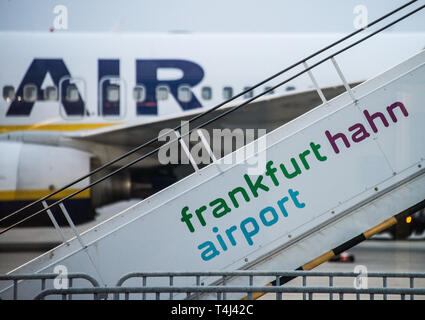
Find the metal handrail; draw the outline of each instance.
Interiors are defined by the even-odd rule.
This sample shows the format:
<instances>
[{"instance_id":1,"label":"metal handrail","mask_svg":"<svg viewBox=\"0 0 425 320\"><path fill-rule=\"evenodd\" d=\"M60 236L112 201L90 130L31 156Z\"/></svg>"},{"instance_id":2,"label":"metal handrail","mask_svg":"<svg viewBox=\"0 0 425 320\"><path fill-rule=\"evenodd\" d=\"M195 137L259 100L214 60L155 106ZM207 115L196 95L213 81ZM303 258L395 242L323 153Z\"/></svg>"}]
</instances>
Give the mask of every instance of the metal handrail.
<instances>
[{"instance_id":1,"label":"metal handrail","mask_svg":"<svg viewBox=\"0 0 425 320\"><path fill-rule=\"evenodd\" d=\"M17 287L18 281L27 280L42 280L41 292L34 299L42 299L49 295L61 295L64 299L75 294L93 294L95 299L105 298L109 294L113 294L114 299L119 299L119 294L125 294L127 300L130 293L156 293L158 298L160 293L175 293L188 293L187 298L199 299L201 294L212 293L217 293L219 298L226 298L225 293L248 293L247 299L252 298L254 293L303 293L303 298L305 298L304 294L308 293L310 298L313 293L326 293L331 296L336 293L340 295L354 293L358 298L360 294L383 294L385 299L388 294L400 294L403 300L406 294L412 299L414 295L425 295L425 288L414 288L413 279L425 279L425 272L369 272L365 274L354 272L305 271L301 270L293 271L284 271L274 270L270 271L248 270L239 270L235 271L195 271L169 272L165 271L145 272L135 272L125 275L119 279L115 287L100 287L97 281L89 275L81 273L74 273L66 275L66 279L84 279L90 282L94 288L45 289L45 280L58 278L59 274L32 274L10 275L0 275L0 281L14 281L13 299L17 299L18 295ZM346 277L357 277L364 276L368 278L383 278L383 287L364 288L342 287L336 287L329 283L329 287L307 287L304 278L309 277L328 277L332 279ZM146 286L146 282L142 287L122 287L123 283L130 278L139 277L190 277L193 276L197 277L197 286L173 286L171 282L169 286ZM260 276L278 277L303 277L303 287L281 287L282 283L276 285L254 286L251 278ZM237 276L243 276L250 277L250 286L226 286L226 283L205 286L199 281L200 277L224 277L228 280ZM391 278L410 278L410 288L387 288L387 281Z\"/></svg>"},{"instance_id":2,"label":"metal handrail","mask_svg":"<svg viewBox=\"0 0 425 320\"><path fill-rule=\"evenodd\" d=\"M13 299L17 301L18 293L18 282L25 280L41 280L41 290L45 290L45 281L47 280L56 279L62 275L55 273L50 273L48 274L24 274L0 275L0 281L13 281ZM99 287L99 284L96 279L87 274L81 273L71 273L66 275L66 279L83 279L88 281L95 287Z\"/></svg>"},{"instance_id":3,"label":"metal handrail","mask_svg":"<svg viewBox=\"0 0 425 320\"><path fill-rule=\"evenodd\" d=\"M126 281L131 278L154 277L221 277L225 276L229 278L237 276L262 276L285 277L301 277L305 276L310 277L355 277L359 276L359 273L353 272L344 272L308 271L261 271L241 270L239 271L202 271L198 272L194 271L190 272L137 272L126 274L118 280L116 287L120 287ZM374 278L376 277L399 278L425 278L425 272L368 272L366 276Z\"/></svg>"},{"instance_id":4,"label":"metal handrail","mask_svg":"<svg viewBox=\"0 0 425 320\"><path fill-rule=\"evenodd\" d=\"M234 277L247 277L251 286L253 283L253 278L261 276L274 277L274 281L267 285L281 286L294 279L300 277L303 279L303 286L306 286L306 278L328 277L330 286L332 286L334 278L354 278L358 277L377 278L382 278L384 288L387 287L387 279L405 278L409 280L410 288L414 288L414 279L425 279L425 272L368 272L364 274L357 272L351 272L307 271L303 270L287 271L282 271L237 270L235 271L196 271L168 272L164 271L146 272L135 272L124 275L117 282L116 287L122 287L123 283L130 279L139 278L143 278L142 286L146 287L147 278L169 278L169 285L173 286L174 279L181 277L195 277L196 285L201 286L205 285L201 281L201 277L205 278L208 277L219 278L208 286L221 285L225 286L229 280ZM114 299L118 299L118 293L114 293ZM173 298L170 292L170 299L174 299ZM384 294L384 300L386 300L386 294ZM199 298L198 293L195 298ZM332 299L332 295L329 297Z\"/></svg>"},{"instance_id":5,"label":"metal handrail","mask_svg":"<svg viewBox=\"0 0 425 320\"><path fill-rule=\"evenodd\" d=\"M177 139L168 142L167 144L177 142L185 136L198 129L202 128L211 123L241 108L262 96L270 92L316 67L326 61L396 24L419 11L425 8L424 5L408 13L378 30L330 55L286 80L283 81L248 100L199 125L188 132L184 135L180 135ZM191 118L188 122L193 122L232 101L277 77L312 58L324 52L374 25L417 1L413 0L392 11L371 23L362 29L359 29L290 66L244 91L210 109ZM69 199L120 172L140 161L154 154L159 151L161 147L159 147L134 160L89 184L85 187L76 191L44 208L0 231L0 235L31 218L50 209L68 199ZM43 201L102 170L138 151L141 149L150 145L166 134L156 138L154 138L135 148L117 158L106 163L100 167L59 189L47 195L0 219L0 222L9 218ZM182 129L182 124L171 130L176 131Z\"/></svg>"}]
</instances>

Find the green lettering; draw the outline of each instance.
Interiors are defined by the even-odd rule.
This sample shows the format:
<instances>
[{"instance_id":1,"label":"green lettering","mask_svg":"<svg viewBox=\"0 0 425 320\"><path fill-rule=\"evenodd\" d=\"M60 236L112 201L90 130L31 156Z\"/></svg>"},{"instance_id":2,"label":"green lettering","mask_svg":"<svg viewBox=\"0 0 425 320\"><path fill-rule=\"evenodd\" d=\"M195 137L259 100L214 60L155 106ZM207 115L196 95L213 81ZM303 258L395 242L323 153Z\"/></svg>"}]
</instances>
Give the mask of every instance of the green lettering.
<instances>
[{"instance_id":1,"label":"green lettering","mask_svg":"<svg viewBox=\"0 0 425 320\"><path fill-rule=\"evenodd\" d=\"M314 154L319 161L326 161L327 159L327 157L326 156L322 156L319 152L319 150L321 146L320 144L315 144L313 141L312 143L311 141L310 146Z\"/></svg>"},{"instance_id":2,"label":"green lettering","mask_svg":"<svg viewBox=\"0 0 425 320\"><path fill-rule=\"evenodd\" d=\"M244 176L244 177L254 197L258 197L258 189L261 189L267 192L268 190L269 192L269 187L261 183L263 176L261 175L257 178L256 182L253 184L250 178L246 173Z\"/></svg>"},{"instance_id":3,"label":"green lettering","mask_svg":"<svg viewBox=\"0 0 425 320\"><path fill-rule=\"evenodd\" d=\"M284 164L280 164L280 167L283 173L286 178L291 179L295 177L300 174L301 174L301 171L295 158L291 158L291 162L294 168L294 172L293 173L289 173Z\"/></svg>"},{"instance_id":4,"label":"green lettering","mask_svg":"<svg viewBox=\"0 0 425 320\"><path fill-rule=\"evenodd\" d=\"M213 207L214 206L218 204L218 206L213 209L213 216L217 218L219 218L225 215L231 211L231 210L223 198L218 198L209 203L209 205Z\"/></svg>"},{"instance_id":5,"label":"green lettering","mask_svg":"<svg viewBox=\"0 0 425 320\"><path fill-rule=\"evenodd\" d=\"M239 204L235 197L235 194L239 192L243 195L243 197L247 203L248 201L249 203L250 199L247 193L244 188L240 187L238 187L232 190L232 191L228 193L229 197L231 200L235 208L238 208L239 206Z\"/></svg>"}]
</instances>

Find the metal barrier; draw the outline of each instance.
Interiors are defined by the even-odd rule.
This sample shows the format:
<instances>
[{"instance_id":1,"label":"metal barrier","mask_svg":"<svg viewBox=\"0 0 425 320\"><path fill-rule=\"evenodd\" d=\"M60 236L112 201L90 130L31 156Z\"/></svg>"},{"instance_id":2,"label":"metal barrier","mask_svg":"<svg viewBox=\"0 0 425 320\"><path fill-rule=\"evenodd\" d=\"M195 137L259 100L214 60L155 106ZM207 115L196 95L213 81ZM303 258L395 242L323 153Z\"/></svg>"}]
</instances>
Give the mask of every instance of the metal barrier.
<instances>
[{"instance_id":1,"label":"metal barrier","mask_svg":"<svg viewBox=\"0 0 425 320\"><path fill-rule=\"evenodd\" d=\"M113 299L120 300L120 294L124 294L126 300L130 299L130 294L142 294L142 299L146 299L148 294L154 294L156 300L161 299L161 294L168 293L167 299L172 300L175 294L186 293L185 299L201 299L206 294L216 294L217 300L227 300L227 293L245 293L248 300L256 299L267 293L276 293L276 300L283 300L282 293L303 293L303 300L312 300L315 294L328 294L331 301L334 294L338 295L339 299L343 300L345 294L355 294L358 301L365 293L371 300L375 299L375 295L382 295L383 300L387 300L388 295L399 295L401 300L405 300L407 294L412 301L416 295L425 296L425 280L422 287L415 289L415 279L425 279L424 273L371 272L366 274L351 272L328 272L294 271L287 272L279 271L234 271L232 272L159 272L131 273L120 278L115 287L95 288L76 288L60 290L44 290L35 299L43 299L47 296L61 295L64 300L66 295L83 294L81 295L91 294L95 295L104 294L103 299L113 294ZM362 288L333 286L336 278L350 278L354 280L360 276L364 276L368 278L381 278L383 287ZM180 277L194 277L195 286L174 286L174 280ZM307 278L327 277L328 286L307 286ZM409 279L409 287L388 287L388 279ZM149 278L168 278L168 285L160 286L146 286ZM225 284L235 277L247 277L247 286L229 286ZM267 277L276 279L265 286L254 286L254 277ZM122 287L127 280L135 278L142 279L142 286L132 287ZM302 286L281 286L285 283L299 277L302 279ZM203 285L209 277L214 281L212 285Z\"/></svg>"},{"instance_id":2,"label":"metal barrier","mask_svg":"<svg viewBox=\"0 0 425 320\"><path fill-rule=\"evenodd\" d=\"M314 293L339 294L340 300L344 300L344 294L369 294L372 301L375 294L381 294L385 295L392 294L396 294L401 296L401 300L405 300L406 295L414 296L415 295L425 295L425 289L397 288L378 288L358 289L351 287L282 287L260 286L211 286L205 287L193 286L191 287L121 287L99 288L84 288L62 289L53 289L45 290L35 297L35 300L41 300L50 295L62 295L64 300L66 295L81 294L105 295L112 294L126 294L127 298L132 293L155 293L156 300L160 300L160 293L216 293L219 301L222 293L247 293L249 297L258 292L271 293L308 293L312 299Z\"/></svg>"},{"instance_id":3,"label":"metal barrier","mask_svg":"<svg viewBox=\"0 0 425 320\"><path fill-rule=\"evenodd\" d=\"M80 273L73 273L65 275L54 273L52 274L31 274L9 275L0 275L0 281L13 281L13 300L18 300L18 285L19 281L28 280L41 280L41 289L43 292L46 288L46 280L53 280L59 278L68 279L68 287L72 289L73 283L73 279L82 279L86 280L91 283L93 287L99 287L97 280L90 276L86 274ZM99 298L95 292L95 299ZM72 295L70 295L68 299L72 299Z\"/></svg>"}]
</instances>

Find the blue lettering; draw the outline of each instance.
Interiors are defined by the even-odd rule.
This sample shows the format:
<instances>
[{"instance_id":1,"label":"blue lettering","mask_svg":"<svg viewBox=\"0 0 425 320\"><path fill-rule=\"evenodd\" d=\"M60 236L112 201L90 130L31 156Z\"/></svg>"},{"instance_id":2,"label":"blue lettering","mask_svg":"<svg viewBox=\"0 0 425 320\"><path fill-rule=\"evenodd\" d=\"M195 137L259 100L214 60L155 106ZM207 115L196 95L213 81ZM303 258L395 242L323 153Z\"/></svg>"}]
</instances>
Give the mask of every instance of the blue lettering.
<instances>
[{"instance_id":1,"label":"blue lettering","mask_svg":"<svg viewBox=\"0 0 425 320\"><path fill-rule=\"evenodd\" d=\"M141 115L158 114L158 103L156 97L156 88L160 85L164 85L168 86L172 95L183 110L188 110L203 107L193 93L191 99L187 102L183 102L178 99L178 87L181 85L187 85L192 87L200 83L204 76L204 72L200 65L193 62L185 60L164 60L136 60L136 83L139 85L143 85L146 89L146 98L144 101L136 103L137 114ZM159 80L157 74L158 74L158 70L163 68L166 69L180 69L183 73L182 78L175 80Z\"/></svg>"},{"instance_id":2,"label":"blue lettering","mask_svg":"<svg viewBox=\"0 0 425 320\"><path fill-rule=\"evenodd\" d=\"M24 77L17 90L17 96L23 97L23 89L26 84L34 84L37 88L37 100L43 100L43 93L41 89L42 84L48 72L57 88L60 84L60 92L65 93L71 81L67 78L71 75L62 59L34 59L25 74ZM22 99L15 99L11 104L5 116L29 116L33 108L35 102L25 101ZM84 113L88 114L85 108L85 105L81 97L80 93L78 93L78 98L74 101L67 101L64 93L60 98L66 114L69 115L84 115Z\"/></svg>"},{"instance_id":3,"label":"blue lettering","mask_svg":"<svg viewBox=\"0 0 425 320\"><path fill-rule=\"evenodd\" d=\"M240 228L248 243L251 247L253 244L252 237L259 232L259 226L255 219L251 217L249 217L241 221ZM251 231L248 231L247 229L247 225L250 224L252 225Z\"/></svg>"},{"instance_id":4,"label":"blue lettering","mask_svg":"<svg viewBox=\"0 0 425 320\"><path fill-rule=\"evenodd\" d=\"M201 250L205 248L207 248L201 254L201 258L205 261L211 260L212 259L220 254L218 250L216 248L213 242L209 241L206 241L198 246L198 249Z\"/></svg>"},{"instance_id":5,"label":"blue lettering","mask_svg":"<svg viewBox=\"0 0 425 320\"><path fill-rule=\"evenodd\" d=\"M259 215L262 222L266 227L271 226L277 222L278 220L278 215L276 211L273 207L268 206L260 211ZM266 218L266 214L267 212L271 212L272 216L272 218L271 220L267 220Z\"/></svg>"}]
</instances>

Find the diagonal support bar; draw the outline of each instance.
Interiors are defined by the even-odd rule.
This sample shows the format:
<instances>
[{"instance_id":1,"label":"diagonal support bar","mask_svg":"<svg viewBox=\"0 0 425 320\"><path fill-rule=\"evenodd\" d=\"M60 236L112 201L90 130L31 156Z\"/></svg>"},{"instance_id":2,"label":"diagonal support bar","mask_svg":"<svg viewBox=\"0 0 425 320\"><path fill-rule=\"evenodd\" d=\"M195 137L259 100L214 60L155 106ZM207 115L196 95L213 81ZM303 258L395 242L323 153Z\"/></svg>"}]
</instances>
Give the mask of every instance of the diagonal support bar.
<instances>
[{"instance_id":1,"label":"diagonal support bar","mask_svg":"<svg viewBox=\"0 0 425 320\"><path fill-rule=\"evenodd\" d=\"M53 215L50 209L47 209L47 213L53 224L55 228L59 234L61 238L63 243L67 242L66 241L66 239L59 225ZM46 202L46 201L42 201L43 207L45 208L49 207L48 206Z\"/></svg>"},{"instance_id":2,"label":"diagonal support bar","mask_svg":"<svg viewBox=\"0 0 425 320\"><path fill-rule=\"evenodd\" d=\"M194 169L197 173L199 171L199 167L197 165L195 160L190 152L190 151L188 147L184 141L181 137L180 133L178 131L174 131L176 135L179 140L182 147Z\"/></svg>"},{"instance_id":3,"label":"diagonal support bar","mask_svg":"<svg viewBox=\"0 0 425 320\"><path fill-rule=\"evenodd\" d=\"M306 61L304 61L303 64L308 73L309 76L313 84L314 85L317 92L323 103L327 103L326 97L325 97L316 80L313 75L313 74Z\"/></svg>"},{"instance_id":4,"label":"diagonal support bar","mask_svg":"<svg viewBox=\"0 0 425 320\"><path fill-rule=\"evenodd\" d=\"M73 231L79 242L83 248L86 248L86 246L83 241L78 231L71 218L63 203L60 203L59 206L61 209L68 223L73 230Z\"/></svg>"},{"instance_id":5,"label":"diagonal support bar","mask_svg":"<svg viewBox=\"0 0 425 320\"><path fill-rule=\"evenodd\" d=\"M335 57L331 57L331 60L338 74L338 75L342 81L346 90L355 104L357 103L357 100L354 95L349 85L344 76L335 59Z\"/></svg>"}]
</instances>

